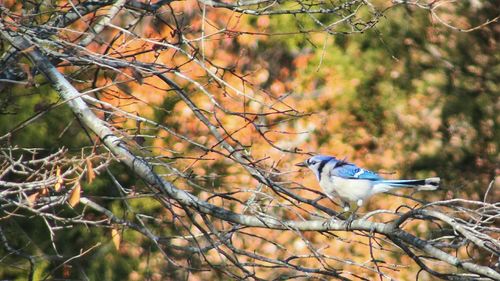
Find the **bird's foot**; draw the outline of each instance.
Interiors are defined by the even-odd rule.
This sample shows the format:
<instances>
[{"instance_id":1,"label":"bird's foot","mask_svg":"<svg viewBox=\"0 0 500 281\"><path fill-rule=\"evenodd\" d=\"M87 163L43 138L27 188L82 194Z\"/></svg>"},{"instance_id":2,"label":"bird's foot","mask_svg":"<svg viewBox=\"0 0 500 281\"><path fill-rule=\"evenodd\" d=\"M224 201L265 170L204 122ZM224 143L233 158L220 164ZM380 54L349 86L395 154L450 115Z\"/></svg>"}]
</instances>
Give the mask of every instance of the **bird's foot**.
<instances>
[{"instance_id":1,"label":"bird's foot","mask_svg":"<svg viewBox=\"0 0 500 281\"><path fill-rule=\"evenodd\" d=\"M348 213L350 213L350 206L348 202L343 202L343 211L337 214L336 217L341 220L345 220L345 215Z\"/></svg>"}]
</instances>

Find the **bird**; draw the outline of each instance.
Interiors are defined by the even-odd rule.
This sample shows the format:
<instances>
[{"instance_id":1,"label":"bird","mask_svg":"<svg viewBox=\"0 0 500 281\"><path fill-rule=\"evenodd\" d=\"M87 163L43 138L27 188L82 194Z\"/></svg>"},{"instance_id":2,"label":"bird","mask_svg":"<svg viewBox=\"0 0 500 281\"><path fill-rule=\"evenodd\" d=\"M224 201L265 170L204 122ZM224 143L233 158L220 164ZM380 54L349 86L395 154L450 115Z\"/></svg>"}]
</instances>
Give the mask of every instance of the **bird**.
<instances>
[{"instance_id":1,"label":"bird","mask_svg":"<svg viewBox=\"0 0 500 281\"><path fill-rule=\"evenodd\" d=\"M423 179L407 179L391 180L385 179L375 172L361 168L352 163L337 158L332 156L322 155L315 155L303 162L297 163L296 166L309 168L315 174L320 186L328 197L333 200L333 197L337 197L342 201L344 212L350 211L350 202L355 202L357 207L353 214L373 195L401 188L413 188L417 190L435 190L439 188L440 182L440 177L434 177Z\"/></svg>"}]
</instances>

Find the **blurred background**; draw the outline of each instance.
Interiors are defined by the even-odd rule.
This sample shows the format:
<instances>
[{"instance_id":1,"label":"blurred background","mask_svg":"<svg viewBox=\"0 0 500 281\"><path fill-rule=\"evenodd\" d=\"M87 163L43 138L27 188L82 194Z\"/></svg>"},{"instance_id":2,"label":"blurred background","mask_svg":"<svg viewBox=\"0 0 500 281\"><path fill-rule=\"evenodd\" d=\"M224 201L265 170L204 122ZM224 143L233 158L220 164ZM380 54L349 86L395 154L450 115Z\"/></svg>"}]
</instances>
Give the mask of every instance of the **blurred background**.
<instances>
[{"instance_id":1,"label":"blurred background","mask_svg":"<svg viewBox=\"0 0 500 281\"><path fill-rule=\"evenodd\" d=\"M398 4L387 1L375 1L330 14L252 15L209 6L197 1L172 1L152 14L122 10L112 23L135 33L135 37L109 26L85 48L88 52L163 66L168 74L226 135L225 139L249 155L269 172L269 177L303 196L314 199L320 195L299 187L320 191L313 173L292 166L313 153L334 155L375 171L388 178L441 177L444 190L433 193L419 193L414 197L431 201L458 198L483 201L489 185L494 185L487 196L487 202L499 202L500 184L492 182L499 173L500 54L497 44L500 28L497 21L483 25L499 15L499 7L492 1L436 2ZM5 240L13 247L36 257L35 280L226 280L227 276L203 266L206 258L165 247L168 260L152 242L132 231L83 224L65 228L63 222L50 223L29 213L6 208L2 210L0 221ZM96 113L122 133L139 155L152 155L174 167L179 173L159 167L158 171L178 186L211 202L239 212L247 211L243 205L210 197L211 192L237 192L234 196L244 202L256 194L248 191L257 189L276 198L256 197L268 207L265 212L292 219L304 214L273 203L280 198L250 175L242 165L237 165L221 153L204 151L166 131L118 114L110 117L96 105ZM26 77L24 84L3 83L0 95L0 133L4 156L8 154L7 147L36 148L36 153L16 150L18 154L49 155L64 147L66 157L88 168L104 162L106 150L98 145L94 136L84 129L42 76ZM59 67L79 91L100 90L89 94L132 114L153 120L194 141L217 150L219 144L182 99L156 77L125 68L120 73L108 68L62 61ZM110 162L109 171L102 170L81 180L82 195L98 202L119 217L129 218L143 213L149 228L164 236L186 235L178 227L173 217L152 195L141 197L145 184L118 162ZM360 264L370 259L369 239L363 236L355 242L351 233L340 233L335 237L312 232L299 235L281 231L256 229L233 239L238 247L286 258L288 248L299 254L310 250L310 243L345 262L335 261L332 266L354 272L349 278L378 278L377 272L351 270L345 259ZM48 21L54 11L71 11L66 1L3 1L4 9L13 14L39 6L36 22L24 23L32 28ZM399 280L414 280L420 269L411 259L392 250L378 252L390 269L388 274ZM29 261L7 253L6 247L0 249L0 280L25 280L29 273ZM402 203L411 206L419 204L410 199L391 195L376 195L359 212L364 213L378 209L396 210ZM47 40L75 42L83 35L73 30L85 30L95 13L53 33ZM288 273L264 267L255 269L262 278L292 278ZM58 216L76 216L84 206L53 209ZM27 58L20 58L17 67L34 73ZM149 42L145 38L174 45L187 52ZM117 181L128 191L128 200L113 184ZM85 212L86 219L105 220L101 215ZM337 7L347 1L327 1L326 6ZM322 198L323 205L336 210L340 207ZM253 240L251 233L267 237L270 241ZM427 231L427 226L409 225L421 233ZM318 261L306 259L300 262L306 267ZM9 44L3 40L1 54L6 52ZM431 276L421 273L422 280L432 280ZM74 260L68 258L90 250ZM285 3L280 8L296 8ZM349 19L337 24L338 19Z\"/></svg>"}]
</instances>

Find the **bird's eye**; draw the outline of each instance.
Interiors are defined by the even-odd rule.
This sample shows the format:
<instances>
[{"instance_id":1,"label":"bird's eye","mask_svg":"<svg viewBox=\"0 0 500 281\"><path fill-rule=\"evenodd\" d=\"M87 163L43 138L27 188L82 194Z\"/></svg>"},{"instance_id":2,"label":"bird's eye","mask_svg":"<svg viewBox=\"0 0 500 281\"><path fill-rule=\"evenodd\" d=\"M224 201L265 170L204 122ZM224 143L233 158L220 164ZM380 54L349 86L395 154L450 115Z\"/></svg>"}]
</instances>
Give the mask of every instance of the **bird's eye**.
<instances>
[{"instance_id":1,"label":"bird's eye","mask_svg":"<svg viewBox=\"0 0 500 281\"><path fill-rule=\"evenodd\" d=\"M317 163L315 162L317 161L312 160L308 161L309 163L309 165L313 165Z\"/></svg>"}]
</instances>

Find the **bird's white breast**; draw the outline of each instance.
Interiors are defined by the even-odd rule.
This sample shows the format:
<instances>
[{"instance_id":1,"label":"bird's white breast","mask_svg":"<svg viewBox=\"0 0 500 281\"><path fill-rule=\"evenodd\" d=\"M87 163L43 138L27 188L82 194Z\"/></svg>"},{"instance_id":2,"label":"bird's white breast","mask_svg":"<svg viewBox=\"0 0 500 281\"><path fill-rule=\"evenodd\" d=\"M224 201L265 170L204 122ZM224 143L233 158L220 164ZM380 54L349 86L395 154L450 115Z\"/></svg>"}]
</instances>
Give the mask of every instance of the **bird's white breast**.
<instances>
[{"instance_id":1,"label":"bird's white breast","mask_svg":"<svg viewBox=\"0 0 500 281\"><path fill-rule=\"evenodd\" d=\"M347 179L333 176L321 177L320 185L325 192L329 194L338 196L342 199L346 201L354 201L363 200L371 195L372 187L372 182L368 180L352 179Z\"/></svg>"}]
</instances>

